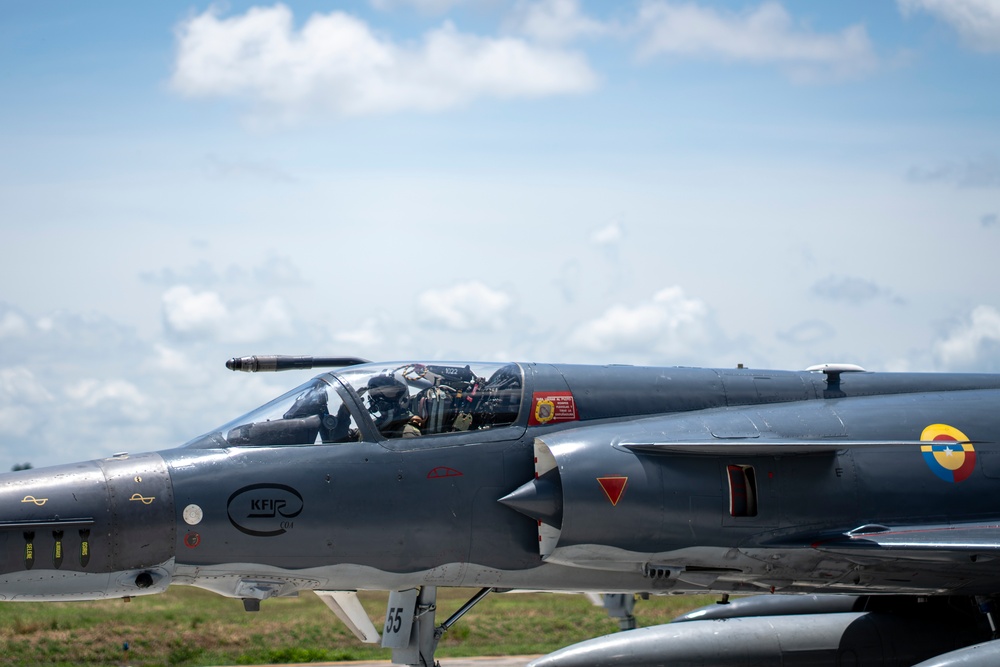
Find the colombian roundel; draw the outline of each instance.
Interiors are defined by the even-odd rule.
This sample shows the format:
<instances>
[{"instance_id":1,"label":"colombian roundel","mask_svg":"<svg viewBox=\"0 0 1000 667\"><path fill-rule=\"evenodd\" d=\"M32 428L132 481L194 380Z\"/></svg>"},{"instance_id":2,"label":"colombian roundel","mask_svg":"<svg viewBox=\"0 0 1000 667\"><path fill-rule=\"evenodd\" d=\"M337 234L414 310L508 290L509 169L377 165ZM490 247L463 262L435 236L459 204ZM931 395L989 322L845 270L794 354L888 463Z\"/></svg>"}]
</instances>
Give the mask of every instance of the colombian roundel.
<instances>
[{"instance_id":1,"label":"colombian roundel","mask_svg":"<svg viewBox=\"0 0 1000 667\"><path fill-rule=\"evenodd\" d=\"M933 424L925 428L921 435L921 441L930 441L935 444L922 445L921 449L924 459L933 473L945 481L957 483L963 481L969 477L974 469L976 460L975 450L968 437L958 429L944 424Z\"/></svg>"}]
</instances>

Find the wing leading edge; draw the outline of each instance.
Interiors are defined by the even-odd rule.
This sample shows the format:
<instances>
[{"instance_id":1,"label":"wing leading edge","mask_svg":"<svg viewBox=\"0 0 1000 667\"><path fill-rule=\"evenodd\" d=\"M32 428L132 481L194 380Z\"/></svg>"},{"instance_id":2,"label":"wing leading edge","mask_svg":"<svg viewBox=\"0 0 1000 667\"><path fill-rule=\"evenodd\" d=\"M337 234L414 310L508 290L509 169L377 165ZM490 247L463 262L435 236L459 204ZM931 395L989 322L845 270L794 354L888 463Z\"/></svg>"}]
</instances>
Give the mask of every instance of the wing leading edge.
<instances>
[{"instance_id":1,"label":"wing leading edge","mask_svg":"<svg viewBox=\"0 0 1000 667\"><path fill-rule=\"evenodd\" d=\"M871 524L859 527L834 538L819 541L812 546L819 548L840 548L849 547L916 550L957 551L1000 550L1000 522L990 522L950 524L937 524L890 526Z\"/></svg>"},{"instance_id":2,"label":"wing leading edge","mask_svg":"<svg viewBox=\"0 0 1000 667\"><path fill-rule=\"evenodd\" d=\"M631 451L657 455L688 454L712 456L737 455L774 456L795 455L828 454L851 449L863 449L881 447L918 447L929 444L927 441L913 440L874 440L866 441L839 439L791 440L770 440L762 441L756 438L736 439L729 439L653 442L624 442L618 445ZM970 441L953 441L953 445L975 444Z\"/></svg>"}]
</instances>

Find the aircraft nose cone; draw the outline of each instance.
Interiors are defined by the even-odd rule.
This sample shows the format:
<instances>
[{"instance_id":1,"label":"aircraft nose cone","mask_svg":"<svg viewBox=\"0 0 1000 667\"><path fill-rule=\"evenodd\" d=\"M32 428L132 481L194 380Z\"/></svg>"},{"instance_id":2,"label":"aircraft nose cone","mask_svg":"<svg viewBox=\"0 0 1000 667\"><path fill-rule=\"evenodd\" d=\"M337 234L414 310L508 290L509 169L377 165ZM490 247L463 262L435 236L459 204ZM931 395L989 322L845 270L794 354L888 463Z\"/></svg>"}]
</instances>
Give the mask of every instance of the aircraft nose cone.
<instances>
[{"instance_id":1,"label":"aircraft nose cone","mask_svg":"<svg viewBox=\"0 0 1000 667\"><path fill-rule=\"evenodd\" d=\"M0 475L0 599L87 599L134 594L131 589L162 588L168 584L174 551L174 509L169 475L162 458L154 454L131 458L121 457L11 473Z\"/></svg>"},{"instance_id":2,"label":"aircraft nose cone","mask_svg":"<svg viewBox=\"0 0 1000 667\"><path fill-rule=\"evenodd\" d=\"M0 475L0 530L11 532L30 530L41 531L83 525L91 526L105 518L99 515L108 511L105 475L95 461L71 465L21 471Z\"/></svg>"},{"instance_id":3,"label":"aircraft nose cone","mask_svg":"<svg viewBox=\"0 0 1000 667\"><path fill-rule=\"evenodd\" d=\"M497 501L502 504L521 513L530 518L557 527L561 527L563 506L561 481L557 469L554 468L541 476L526 483Z\"/></svg>"},{"instance_id":4,"label":"aircraft nose cone","mask_svg":"<svg viewBox=\"0 0 1000 667\"><path fill-rule=\"evenodd\" d=\"M77 555L97 535L108 530L110 522L105 476L95 461L71 465L21 471L0 475L0 542L3 546L0 556L0 595L25 588L20 585L11 585L15 579L34 580L16 573L39 572L51 569L74 569L72 553ZM78 556L74 567L82 567Z\"/></svg>"}]
</instances>

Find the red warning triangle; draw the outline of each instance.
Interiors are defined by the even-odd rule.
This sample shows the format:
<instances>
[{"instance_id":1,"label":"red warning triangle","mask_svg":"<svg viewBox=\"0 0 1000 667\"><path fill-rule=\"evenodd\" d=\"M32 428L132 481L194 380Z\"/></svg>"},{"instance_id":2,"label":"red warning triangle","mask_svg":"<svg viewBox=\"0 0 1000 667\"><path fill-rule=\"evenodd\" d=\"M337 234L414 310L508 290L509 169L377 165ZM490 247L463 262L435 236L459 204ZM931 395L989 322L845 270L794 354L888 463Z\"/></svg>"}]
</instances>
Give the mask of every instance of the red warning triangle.
<instances>
[{"instance_id":1,"label":"red warning triangle","mask_svg":"<svg viewBox=\"0 0 1000 667\"><path fill-rule=\"evenodd\" d=\"M597 479L612 505L616 506L622 496L626 486L628 478L624 476L610 476L608 477L602 477Z\"/></svg>"}]
</instances>

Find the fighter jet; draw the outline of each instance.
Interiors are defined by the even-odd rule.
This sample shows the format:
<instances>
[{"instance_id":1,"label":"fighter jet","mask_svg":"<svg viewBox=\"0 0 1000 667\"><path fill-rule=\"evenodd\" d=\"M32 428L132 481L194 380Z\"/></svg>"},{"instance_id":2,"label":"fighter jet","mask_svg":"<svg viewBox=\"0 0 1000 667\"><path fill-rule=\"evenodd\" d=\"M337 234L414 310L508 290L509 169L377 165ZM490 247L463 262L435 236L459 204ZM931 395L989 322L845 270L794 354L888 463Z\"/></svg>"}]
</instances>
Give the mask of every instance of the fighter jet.
<instances>
[{"instance_id":1,"label":"fighter jet","mask_svg":"<svg viewBox=\"0 0 1000 667\"><path fill-rule=\"evenodd\" d=\"M723 602L666 625L597 638L536 660L536 667L655 665L1000 665L994 609L1000 587L1000 374L872 373L850 364L824 364L801 371L453 362L367 362L353 358L245 357L229 360L230 369L251 371L330 367L302 386L177 448L0 475L0 599L45 601L128 597L161 592L171 584L197 586L241 601L250 612L270 598L314 590L361 640L391 647L394 663L430 667L440 635L493 590L595 591L620 597L717 593ZM448 619L435 621L438 587L474 587L480 592ZM390 591L384 622L376 629L357 600L358 590Z\"/></svg>"}]
</instances>

